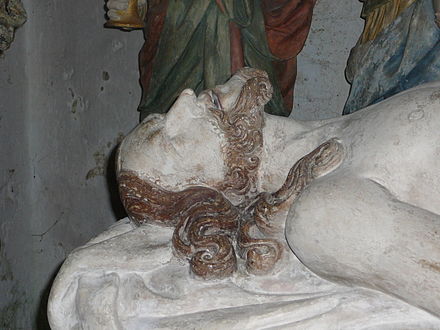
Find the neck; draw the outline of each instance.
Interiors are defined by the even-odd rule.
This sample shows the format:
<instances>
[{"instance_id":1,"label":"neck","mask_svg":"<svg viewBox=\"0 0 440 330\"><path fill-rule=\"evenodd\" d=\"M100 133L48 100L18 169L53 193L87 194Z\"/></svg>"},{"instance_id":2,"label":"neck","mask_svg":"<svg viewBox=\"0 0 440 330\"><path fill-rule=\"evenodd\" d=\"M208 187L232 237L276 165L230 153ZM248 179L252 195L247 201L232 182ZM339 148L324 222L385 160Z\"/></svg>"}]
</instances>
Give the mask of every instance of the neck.
<instances>
[{"instance_id":1,"label":"neck","mask_svg":"<svg viewBox=\"0 0 440 330\"><path fill-rule=\"evenodd\" d=\"M282 185L290 169L294 164L298 160L313 150L319 145L335 136L335 125L331 124L336 120L314 121L297 121L293 119L276 116L265 115L265 125L263 131L263 138L264 144L259 173L259 191L275 191Z\"/></svg>"}]
</instances>

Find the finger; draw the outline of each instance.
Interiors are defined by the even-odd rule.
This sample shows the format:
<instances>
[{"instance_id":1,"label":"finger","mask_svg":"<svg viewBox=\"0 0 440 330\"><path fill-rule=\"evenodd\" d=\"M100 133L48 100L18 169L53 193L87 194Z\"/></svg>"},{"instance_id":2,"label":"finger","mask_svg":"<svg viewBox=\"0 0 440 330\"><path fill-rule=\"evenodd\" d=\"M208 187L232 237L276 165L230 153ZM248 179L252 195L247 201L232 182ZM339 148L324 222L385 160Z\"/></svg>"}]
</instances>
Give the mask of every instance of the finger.
<instances>
[{"instance_id":1,"label":"finger","mask_svg":"<svg viewBox=\"0 0 440 330\"><path fill-rule=\"evenodd\" d=\"M145 20L146 12L147 12L146 7L140 7L142 8L138 8L138 14L141 19L141 20Z\"/></svg>"},{"instance_id":2,"label":"finger","mask_svg":"<svg viewBox=\"0 0 440 330\"><path fill-rule=\"evenodd\" d=\"M128 5L128 0L109 0L107 3L107 8L110 10L123 10L127 9Z\"/></svg>"},{"instance_id":3,"label":"finger","mask_svg":"<svg viewBox=\"0 0 440 330\"><path fill-rule=\"evenodd\" d=\"M120 12L116 10L112 10L112 9L107 12L108 17L112 20L117 21L121 19Z\"/></svg>"},{"instance_id":4,"label":"finger","mask_svg":"<svg viewBox=\"0 0 440 330\"><path fill-rule=\"evenodd\" d=\"M138 11L139 15L143 20L145 17L145 16L147 9L147 4L146 0L138 0Z\"/></svg>"}]
</instances>

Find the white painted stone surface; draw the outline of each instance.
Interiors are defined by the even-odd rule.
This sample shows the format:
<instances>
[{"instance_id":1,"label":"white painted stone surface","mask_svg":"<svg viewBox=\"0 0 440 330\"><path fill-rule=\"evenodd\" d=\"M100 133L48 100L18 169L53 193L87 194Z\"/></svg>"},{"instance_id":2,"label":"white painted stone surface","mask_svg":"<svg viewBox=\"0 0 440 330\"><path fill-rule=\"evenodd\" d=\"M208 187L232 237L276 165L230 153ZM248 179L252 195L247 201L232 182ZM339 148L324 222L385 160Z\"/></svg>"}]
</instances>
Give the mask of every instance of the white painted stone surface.
<instances>
[{"instance_id":1,"label":"white painted stone surface","mask_svg":"<svg viewBox=\"0 0 440 330\"><path fill-rule=\"evenodd\" d=\"M259 174L260 191L274 191L281 185L291 166L299 159L327 140L337 138L344 148L344 160L337 169L311 183L295 204L290 201L290 211L284 219L285 228L278 237L290 247L272 274L260 277L248 275L241 264L233 278L221 281L203 281L190 277L187 264L173 256L170 242L173 231L149 224L136 229L128 222L123 222L71 254L62 268L52 289L49 310L52 329L70 329L85 327L92 329L191 328L201 329L214 328L253 329L257 328L328 329L438 329L440 325L440 180L440 135L437 127L440 120L440 82L417 87L351 115L330 120L306 122L266 115L262 161ZM134 171L171 187L160 170L164 167L162 162L143 162L143 153L171 142L175 137L175 128L189 136L173 146L176 150L167 161L178 162L182 168L169 167L173 173L176 190L191 182L184 167L192 168L192 162L185 159L195 158L202 168L210 168L223 137L209 120L211 101L186 91L176 103L174 108L188 114L184 122L172 113L159 119L161 126L142 125L121 146L119 169ZM214 148L203 156L205 149L198 150L195 142L203 130L191 130L193 123L214 133L208 140ZM221 104L232 104L238 93L222 88L226 92L217 94ZM218 173L208 170L203 183L209 185ZM125 157L133 159L124 164ZM152 132L158 139L150 139Z\"/></svg>"},{"instance_id":2,"label":"white painted stone surface","mask_svg":"<svg viewBox=\"0 0 440 330\"><path fill-rule=\"evenodd\" d=\"M65 262L52 289L49 312L52 330L64 329L181 329L336 329L340 330L373 329L439 329L440 320L426 312L373 290L334 284L319 278L307 270L293 255L289 255L289 264L275 276L252 276L242 272L227 280L206 282L191 277L188 271L188 265L172 255L170 241L172 229L148 225L136 228L125 218L86 245L74 251Z\"/></svg>"}]
</instances>

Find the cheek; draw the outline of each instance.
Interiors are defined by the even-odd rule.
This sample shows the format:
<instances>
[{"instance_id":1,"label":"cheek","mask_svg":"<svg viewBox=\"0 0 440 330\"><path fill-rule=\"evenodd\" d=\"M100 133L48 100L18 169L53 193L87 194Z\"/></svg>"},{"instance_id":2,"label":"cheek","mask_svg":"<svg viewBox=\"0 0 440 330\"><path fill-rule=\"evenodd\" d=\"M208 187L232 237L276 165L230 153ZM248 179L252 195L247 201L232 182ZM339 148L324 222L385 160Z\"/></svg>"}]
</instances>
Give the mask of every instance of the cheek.
<instances>
[{"instance_id":1,"label":"cheek","mask_svg":"<svg viewBox=\"0 0 440 330\"><path fill-rule=\"evenodd\" d=\"M176 164L180 169L178 170L186 174L184 175L191 180L187 183L196 184L203 184L210 185L223 181L225 174L225 169L222 151L220 138L216 132L215 133L211 127L200 126L196 125L191 130L191 134L186 136L185 140L181 140L182 145L175 147L180 149L180 164Z\"/></svg>"},{"instance_id":2,"label":"cheek","mask_svg":"<svg viewBox=\"0 0 440 330\"><path fill-rule=\"evenodd\" d=\"M170 190L182 189L189 186L199 185L212 187L217 185L224 180L225 174L223 158L221 153L220 146L213 144L208 137L205 144L201 144L199 140L194 140L190 141L181 136L172 140L167 152L162 149L158 154L148 159L150 169L148 170L146 174L159 181L162 186ZM141 165L145 166L145 162Z\"/></svg>"}]
</instances>

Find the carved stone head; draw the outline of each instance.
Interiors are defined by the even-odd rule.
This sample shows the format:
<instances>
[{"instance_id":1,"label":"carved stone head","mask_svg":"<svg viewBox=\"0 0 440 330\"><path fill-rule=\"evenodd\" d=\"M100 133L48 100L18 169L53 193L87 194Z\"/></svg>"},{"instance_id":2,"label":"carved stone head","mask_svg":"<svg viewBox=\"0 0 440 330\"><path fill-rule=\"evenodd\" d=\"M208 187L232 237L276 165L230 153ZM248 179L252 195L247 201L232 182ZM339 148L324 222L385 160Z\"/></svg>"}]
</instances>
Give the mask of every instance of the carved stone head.
<instances>
[{"instance_id":1,"label":"carved stone head","mask_svg":"<svg viewBox=\"0 0 440 330\"><path fill-rule=\"evenodd\" d=\"M268 220L271 211L303 188L314 176L313 166L329 147L324 145L295 164L280 190L272 194L258 191L258 173L263 145L264 107L272 95L272 87L266 73L260 70L245 68L238 72L225 84L203 92L198 96L191 90L184 90L174 104L167 115L153 115L148 117L132 132L121 143L117 159L117 172L121 199L129 216L136 224L151 223L174 227L173 248L177 255L188 259L193 273L206 279L227 277L237 269L237 256L245 261L247 271L256 274L268 273L281 257L281 246L276 240L267 238L273 229Z\"/></svg>"},{"instance_id":2,"label":"carved stone head","mask_svg":"<svg viewBox=\"0 0 440 330\"><path fill-rule=\"evenodd\" d=\"M129 216L137 224L151 222L174 227L173 247L177 254L190 260L191 268L195 274L204 278L219 278L228 276L236 270L236 249L239 256L246 258L249 253L248 269L256 273L268 271L279 257L279 248L276 242L260 239L258 247L261 253L251 250L252 242L247 232L251 227L243 225L251 219L239 205L248 204L257 197L257 174L262 146L263 108L272 95L272 88L265 72L245 67L224 84L203 92L198 96L191 90L184 90L174 104L167 115L154 115L145 119L121 144L117 159L117 169L121 198ZM248 229L240 234L240 228Z\"/></svg>"},{"instance_id":3,"label":"carved stone head","mask_svg":"<svg viewBox=\"0 0 440 330\"><path fill-rule=\"evenodd\" d=\"M195 185L218 187L223 190L231 188L255 190L254 187L238 187L245 184L246 172L255 170L258 165L256 161L262 144L263 108L271 97L272 89L266 73L259 70L244 68L223 85L201 92L198 97L191 89L184 90L166 115L156 114L147 118L125 138L120 147L117 163L117 171L130 171L163 187L174 191ZM252 153L254 157L248 157L247 161L245 158ZM236 195L243 195L239 191Z\"/></svg>"}]
</instances>

